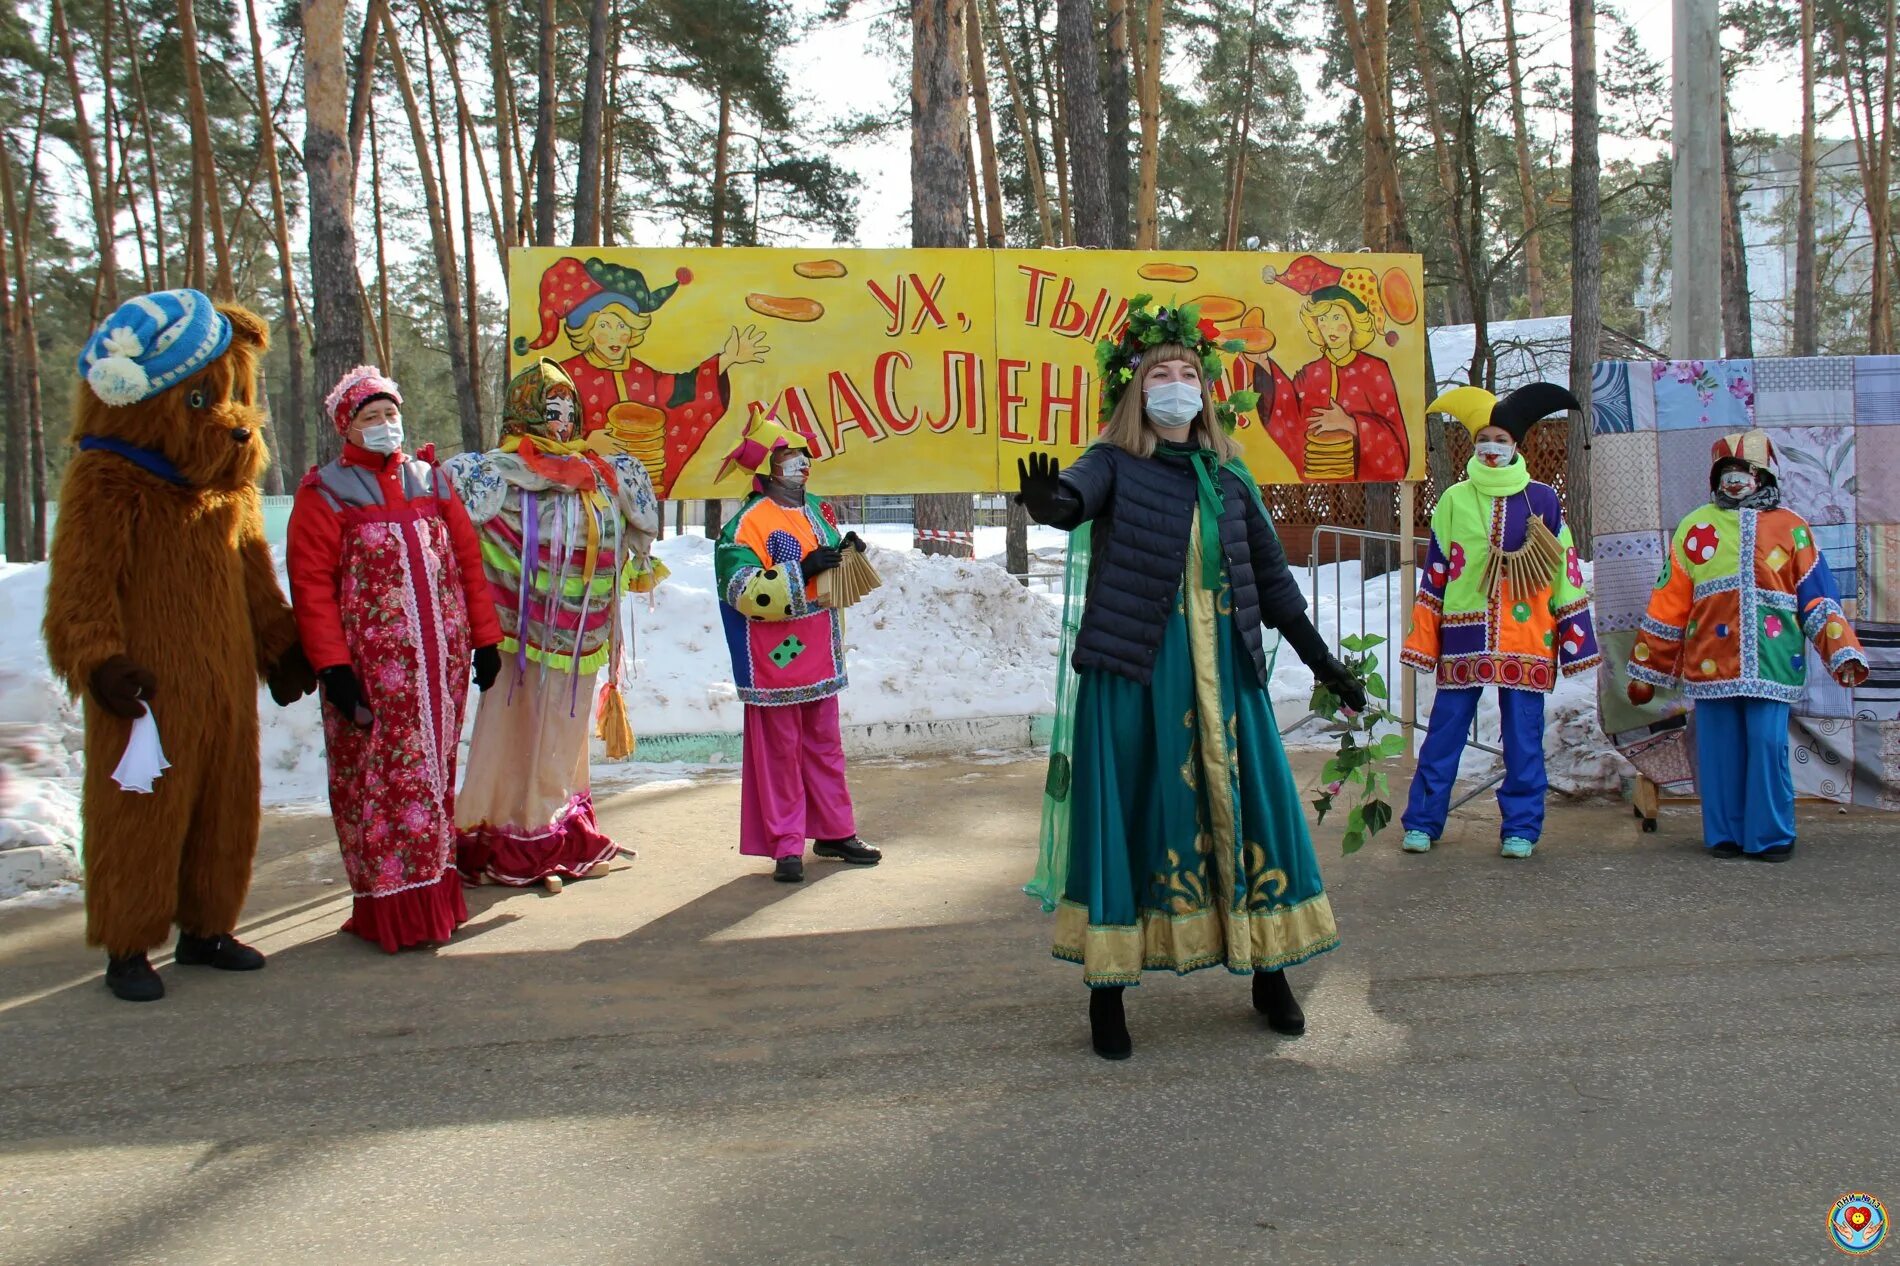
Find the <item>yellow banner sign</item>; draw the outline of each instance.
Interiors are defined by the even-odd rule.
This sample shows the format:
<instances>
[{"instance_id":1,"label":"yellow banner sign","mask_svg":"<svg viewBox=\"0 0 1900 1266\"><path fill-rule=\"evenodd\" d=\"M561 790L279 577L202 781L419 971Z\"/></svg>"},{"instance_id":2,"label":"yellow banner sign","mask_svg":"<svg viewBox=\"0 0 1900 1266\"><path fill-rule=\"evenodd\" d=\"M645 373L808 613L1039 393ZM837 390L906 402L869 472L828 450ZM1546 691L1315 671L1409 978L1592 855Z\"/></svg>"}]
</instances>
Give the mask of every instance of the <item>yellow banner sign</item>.
<instances>
[{"instance_id":1,"label":"yellow banner sign","mask_svg":"<svg viewBox=\"0 0 1900 1266\"><path fill-rule=\"evenodd\" d=\"M743 475L714 480L755 404L811 437L817 459L813 489L829 494L1013 491L1016 458L1038 447L1072 459L1097 433L1099 393L1094 343L1123 329L1130 299L1148 293L1163 307L1191 303L1242 351L1226 354L1217 396L1255 389L1261 402L1238 420L1246 460L1261 483L1385 481L1423 477L1425 384L1420 259L1413 255L1041 251L529 248L511 254L510 327L513 365L544 355L558 361L577 383L587 433L643 460L663 497L733 497L746 491Z\"/></svg>"}]
</instances>

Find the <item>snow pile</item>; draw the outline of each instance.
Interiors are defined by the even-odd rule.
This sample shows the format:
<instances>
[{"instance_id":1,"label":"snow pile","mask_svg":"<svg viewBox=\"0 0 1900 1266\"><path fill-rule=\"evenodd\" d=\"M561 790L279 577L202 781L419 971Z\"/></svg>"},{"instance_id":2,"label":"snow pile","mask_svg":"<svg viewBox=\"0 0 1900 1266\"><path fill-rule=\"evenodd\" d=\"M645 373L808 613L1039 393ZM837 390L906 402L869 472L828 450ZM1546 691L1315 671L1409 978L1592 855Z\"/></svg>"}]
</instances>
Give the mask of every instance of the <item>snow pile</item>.
<instances>
[{"instance_id":1,"label":"snow pile","mask_svg":"<svg viewBox=\"0 0 1900 1266\"><path fill-rule=\"evenodd\" d=\"M44 603L45 568L0 564L0 635L12 656L0 662L0 898L78 877L79 810L76 779L80 769L78 709L47 674L39 626Z\"/></svg>"},{"instance_id":2,"label":"snow pile","mask_svg":"<svg viewBox=\"0 0 1900 1266\"><path fill-rule=\"evenodd\" d=\"M946 720L1051 711L1060 609L992 565L881 547L880 540L897 540L897 532L873 531L868 558L884 583L845 615L846 662L851 685L840 698L845 725L921 720ZM690 534L661 541L654 551L673 573L654 595L629 602L636 655L626 694L636 734L738 732L743 724L715 590L712 543Z\"/></svg>"}]
</instances>

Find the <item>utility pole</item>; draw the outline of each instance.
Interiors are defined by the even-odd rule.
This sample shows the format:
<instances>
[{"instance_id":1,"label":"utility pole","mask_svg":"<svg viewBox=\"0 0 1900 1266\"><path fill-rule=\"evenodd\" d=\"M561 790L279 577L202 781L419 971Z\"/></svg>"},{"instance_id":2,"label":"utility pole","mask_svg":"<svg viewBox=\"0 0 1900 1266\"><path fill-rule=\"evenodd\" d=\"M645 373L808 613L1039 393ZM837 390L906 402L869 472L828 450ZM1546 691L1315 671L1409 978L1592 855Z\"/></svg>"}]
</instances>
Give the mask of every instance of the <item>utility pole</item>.
<instances>
[{"instance_id":1,"label":"utility pole","mask_svg":"<svg viewBox=\"0 0 1900 1266\"><path fill-rule=\"evenodd\" d=\"M1671 355L1678 359L1715 359L1722 354L1721 289L1721 222L1720 103L1721 81L1717 0L1673 0L1673 117Z\"/></svg>"}]
</instances>

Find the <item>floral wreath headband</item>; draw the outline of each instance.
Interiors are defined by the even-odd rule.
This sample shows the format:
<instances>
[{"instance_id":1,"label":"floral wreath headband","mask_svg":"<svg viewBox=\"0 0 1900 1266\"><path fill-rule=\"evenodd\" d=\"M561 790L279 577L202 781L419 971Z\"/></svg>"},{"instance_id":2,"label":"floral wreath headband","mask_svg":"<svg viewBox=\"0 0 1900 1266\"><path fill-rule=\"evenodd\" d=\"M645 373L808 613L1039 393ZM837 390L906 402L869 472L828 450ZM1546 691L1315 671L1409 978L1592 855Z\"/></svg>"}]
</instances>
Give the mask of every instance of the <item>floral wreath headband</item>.
<instances>
[{"instance_id":1,"label":"floral wreath headband","mask_svg":"<svg viewBox=\"0 0 1900 1266\"><path fill-rule=\"evenodd\" d=\"M1104 338L1095 345L1098 374L1102 386L1098 419L1105 423L1132 384L1141 358L1152 347L1170 343L1181 344L1197 357L1204 384L1218 383L1223 371L1220 353L1239 354L1246 346L1240 339L1223 339L1214 321L1201 317L1195 303L1150 309L1154 296L1139 293L1130 300L1126 323L1119 338ZM1216 403L1216 417L1225 432L1232 433L1238 422L1238 415L1257 406L1259 393L1248 390L1234 392Z\"/></svg>"}]
</instances>

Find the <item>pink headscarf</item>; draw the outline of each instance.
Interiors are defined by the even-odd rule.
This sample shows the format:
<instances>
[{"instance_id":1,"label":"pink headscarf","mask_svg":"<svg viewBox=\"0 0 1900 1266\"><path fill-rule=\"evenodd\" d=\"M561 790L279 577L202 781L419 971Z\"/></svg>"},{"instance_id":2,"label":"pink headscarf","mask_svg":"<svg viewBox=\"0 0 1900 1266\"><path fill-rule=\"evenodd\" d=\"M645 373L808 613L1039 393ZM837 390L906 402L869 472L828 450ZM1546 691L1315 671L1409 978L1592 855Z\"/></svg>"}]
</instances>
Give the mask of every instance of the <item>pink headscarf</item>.
<instances>
[{"instance_id":1,"label":"pink headscarf","mask_svg":"<svg viewBox=\"0 0 1900 1266\"><path fill-rule=\"evenodd\" d=\"M366 365L360 365L347 371L325 399L324 405L339 433L346 433L357 411L373 397L388 396L400 406L402 399L395 381L382 375L377 367Z\"/></svg>"}]
</instances>

